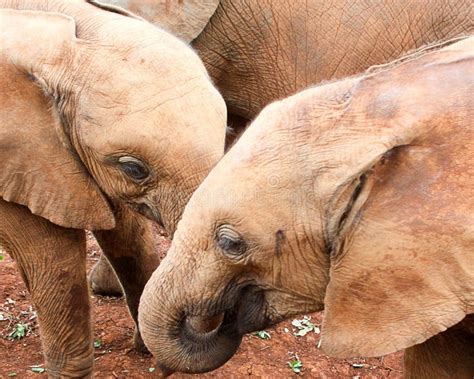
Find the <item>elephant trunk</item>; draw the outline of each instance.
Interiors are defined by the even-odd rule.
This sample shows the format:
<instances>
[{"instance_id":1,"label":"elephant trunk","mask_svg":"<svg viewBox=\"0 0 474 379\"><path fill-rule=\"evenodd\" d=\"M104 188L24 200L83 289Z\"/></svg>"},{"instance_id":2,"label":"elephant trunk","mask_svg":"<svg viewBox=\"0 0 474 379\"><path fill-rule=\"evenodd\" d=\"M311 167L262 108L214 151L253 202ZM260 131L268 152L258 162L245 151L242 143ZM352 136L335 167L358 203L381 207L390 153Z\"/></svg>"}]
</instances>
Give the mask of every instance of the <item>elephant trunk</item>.
<instances>
[{"instance_id":1,"label":"elephant trunk","mask_svg":"<svg viewBox=\"0 0 474 379\"><path fill-rule=\"evenodd\" d=\"M241 335L237 330L231 314L220 307L214 307L210 305L213 301L201 301L208 289L201 289L195 284L197 272L186 267L169 264L172 260L167 257L153 274L146 286L141 298L139 310L139 328L146 346L155 357L158 365L165 372L171 372L175 371L191 373L198 373L213 370L227 361L234 354L241 342ZM193 273L194 278L189 278L189 273ZM186 283L181 282L186 279Z\"/></svg>"}]
</instances>

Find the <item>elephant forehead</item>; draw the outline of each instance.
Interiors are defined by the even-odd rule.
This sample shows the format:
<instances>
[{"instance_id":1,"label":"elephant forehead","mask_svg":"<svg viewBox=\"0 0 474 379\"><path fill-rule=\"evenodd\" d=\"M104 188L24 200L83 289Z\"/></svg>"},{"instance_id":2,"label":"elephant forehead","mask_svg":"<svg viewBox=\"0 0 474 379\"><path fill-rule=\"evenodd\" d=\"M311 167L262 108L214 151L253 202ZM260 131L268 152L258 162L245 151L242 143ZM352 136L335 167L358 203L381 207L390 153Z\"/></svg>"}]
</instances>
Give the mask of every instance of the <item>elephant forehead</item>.
<instances>
[{"instance_id":1,"label":"elephant forehead","mask_svg":"<svg viewBox=\"0 0 474 379\"><path fill-rule=\"evenodd\" d=\"M85 144L101 155L113 154L117 152L134 153L141 155L145 158L159 157L165 161L167 154L185 161L208 158L215 163L223 154L225 134L226 111L225 104L219 94L210 84L197 81L195 86L185 86L181 89L175 88L152 97L143 96L142 101L126 99L124 103L116 103L107 94L98 100L94 109L87 109L81 113L79 122L81 135Z\"/></svg>"},{"instance_id":2,"label":"elephant forehead","mask_svg":"<svg viewBox=\"0 0 474 379\"><path fill-rule=\"evenodd\" d=\"M108 94L119 94L123 96L132 96L138 92L165 92L174 87L179 87L197 78L204 81L210 82L205 67L196 53L188 46L176 37L146 23L131 19L126 19L126 33L121 33L117 35L115 23L111 23L108 27L102 26L101 39L109 42L98 47L86 42L81 44L84 49L80 59L84 70L83 76L87 76L86 86L90 86Z\"/></svg>"},{"instance_id":3,"label":"elephant forehead","mask_svg":"<svg viewBox=\"0 0 474 379\"><path fill-rule=\"evenodd\" d=\"M243 135L233 150L229 155L229 159L237 163L251 162L265 164L274 163L279 165L286 164L290 165L299 164L315 152L314 148L322 139L327 139L336 121L340 119L342 113L350 102L352 89L357 82L357 77L345 80L309 88L283 100L275 102L265 108ZM294 149L298 150L297 155ZM292 146L291 150L287 146ZM274 159L276 155L279 159Z\"/></svg>"}]
</instances>

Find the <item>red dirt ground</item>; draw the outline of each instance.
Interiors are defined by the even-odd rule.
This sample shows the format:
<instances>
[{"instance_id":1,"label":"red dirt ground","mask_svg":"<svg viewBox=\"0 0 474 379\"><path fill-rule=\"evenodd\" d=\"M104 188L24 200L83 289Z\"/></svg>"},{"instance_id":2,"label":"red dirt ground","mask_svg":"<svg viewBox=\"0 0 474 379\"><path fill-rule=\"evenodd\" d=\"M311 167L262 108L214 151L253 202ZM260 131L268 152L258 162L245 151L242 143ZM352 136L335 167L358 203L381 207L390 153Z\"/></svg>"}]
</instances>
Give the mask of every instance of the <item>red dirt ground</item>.
<instances>
[{"instance_id":1,"label":"red dirt ground","mask_svg":"<svg viewBox=\"0 0 474 379\"><path fill-rule=\"evenodd\" d=\"M193 376L197 378L241 378L251 376L255 377L278 378L302 377L313 378L402 378L402 354L398 353L379 358L339 360L322 355L317 347L319 335L311 331L303 337L294 337L292 323L288 321L268 330L272 338L264 341L255 335L246 336L237 354L226 365L211 373ZM23 378L46 377L46 373L39 374L32 371L31 366L41 366L43 362L38 328L30 302L29 296L12 260L5 254L0 264L0 378L16 377ZM99 296L91 296L93 304L94 332L95 339L101 341L101 345L95 349L95 378L152 378L158 376L158 370L154 371L154 362L152 356L143 356L131 349L132 345L133 325L123 300ZM31 329L26 337L19 340L12 340L7 338L17 323L29 324ZM99 249L92 237L88 235L88 267L92 266L98 258ZM296 353L303 365L300 375L294 374L287 364ZM313 314L310 320L318 326L321 320L320 314ZM163 253L168 248L169 242L160 235ZM171 378L191 378L191 375L175 374Z\"/></svg>"}]
</instances>

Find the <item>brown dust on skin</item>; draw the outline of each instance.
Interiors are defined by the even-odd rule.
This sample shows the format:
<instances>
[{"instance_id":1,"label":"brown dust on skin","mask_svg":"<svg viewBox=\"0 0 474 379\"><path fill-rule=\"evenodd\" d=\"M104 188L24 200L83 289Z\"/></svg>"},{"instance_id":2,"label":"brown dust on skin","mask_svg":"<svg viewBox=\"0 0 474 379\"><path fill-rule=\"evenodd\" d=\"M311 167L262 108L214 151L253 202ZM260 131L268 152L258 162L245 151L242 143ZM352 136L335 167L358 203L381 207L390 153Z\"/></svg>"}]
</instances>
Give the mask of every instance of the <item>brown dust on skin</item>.
<instances>
[{"instance_id":1,"label":"brown dust on skin","mask_svg":"<svg viewBox=\"0 0 474 379\"><path fill-rule=\"evenodd\" d=\"M141 300L140 325L148 345L162 363L179 370L207 370L217 366L233 353L221 336L233 338L230 328L236 325L241 330L256 330L253 322L231 308L245 309L246 291L238 298L230 285L239 280L250 290L265 292L266 307L260 307L260 315L277 314L288 317L305 311L323 309L315 303L325 295L321 348L332 356L349 357L354 355L377 356L412 347L441 333L448 338L453 331L449 330L474 311L472 218L473 138L473 37L447 45L443 44L421 56L368 74L308 89L267 107L207 177L188 203L168 256L157 269L148 283ZM187 350L186 340L169 331L185 330L179 321L188 304L197 303L209 311L202 318L213 316L216 307L227 312L228 319L211 344L199 341ZM275 229L290 230L282 255L286 260L281 273L283 286L280 291L271 292L272 264L280 245L275 239ZM219 225L223 225L249 247L244 251L222 245ZM294 193L300 190L316 193L317 199L298 208ZM265 181L277 172L282 181L276 190ZM321 249L327 229L334 254ZM185 279L191 286L175 288L170 284ZM338 203L337 195L342 193L349 205ZM317 250L309 249L311 235L316 241ZM374 98L378 105L388 102L379 112L374 109ZM342 208L326 213L335 201ZM468 367L450 362L460 372ZM326 268L329 272L329 282L322 282ZM228 352L228 356L216 356L217 349ZM346 186L351 187L355 195L347 197ZM412 182L408 187L397 184L408 179ZM469 358L467 345L461 361ZM205 350L210 364L202 358ZM428 174L416 175L425 169ZM250 308L257 302L248 301ZM301 249L305 237L308 243ZM207 297L201 302L203 291Z\"/></svg>"},{"instance_id":2,"label":"brown dust on skin","mask_svg":"<svg viewBox=\"0 0 474 379\"><path fill-rule=\"evenodd\" d=\"M125 206L146 201L156 221L161 221L172 233L188 198L223 152L225 133L225 104L209 79L202 63L195 53L181 41L143 21L98 8L86 1L5 1L0 1L1 13L2 58L1 67L6 86L2 86L2 135L8 136L0 144L11 143L17 146L15 154L1 155L0 185L1 197L19 210L27 206L31 212L24 217L25 224L32 220L46 222L42 234L31 227L28 235L22 235L20 230L0 236L2 243L16 245L15 256L25 272L41 322L44 352L51 374L86 376L92 365L92 349L89 340L90 326L85 265L85 245L66 245L67 241L54 242L72 230L83 237L82 229L95 230L104 252L120 277L132 315L136 318L140 294L149 275L158 263L152 244L147 241L151 224ZM4 213L0 219L0 235L10 224L10 214ZM81 287L81 298L74 292L72 301L61 300ZM58 270L76 268L67 279ZM138 337L135 346L142 349L143 344ZM19 35L16 28L21 24L23 33ZM81 313L83 321L75 323ZM26 257L26 250L35 258ZM40 247L50 242L48 249Z\"/></svg>"}]
</instances>

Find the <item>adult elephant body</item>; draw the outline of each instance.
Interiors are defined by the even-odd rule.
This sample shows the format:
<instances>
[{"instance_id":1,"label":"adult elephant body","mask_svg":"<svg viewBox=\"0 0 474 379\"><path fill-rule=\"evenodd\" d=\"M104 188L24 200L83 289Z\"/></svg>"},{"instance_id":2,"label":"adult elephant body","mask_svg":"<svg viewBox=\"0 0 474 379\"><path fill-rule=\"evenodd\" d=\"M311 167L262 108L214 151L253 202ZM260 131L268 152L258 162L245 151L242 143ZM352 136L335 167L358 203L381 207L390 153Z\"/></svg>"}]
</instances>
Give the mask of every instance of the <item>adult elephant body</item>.
<instances>
[{"instance_id":1,"label":"adult elephant body","mask_svg":"<svg viewBox=\"0 0 474 379\"><path fill-rule=\"evenodd\" d=\"M349 76L363 71L371 66L385 63L423 45L474 31L472 1L442 0L391 1L376 0L362 1L338 0L329 2L321 0L259 0L185 0L181 2L136 0L108 0L124 7L189 42L199 55L224 98L230 113L249 120L255 117L264 106L277 99L286 97L315 83Z\"/></svg>"},{"instance_id":2,"label":"adult elephant body","mask_svg":"<svg viewBox=\"0 0 474 379\"><path fill-rule=\"evenodd\" d=\"M85 229L92 230L122 283L132 317L136 322L139 297L145 284L157 264L151 220L158 222L172 232L190 195L223 153L226 115L225 104L212 84L198 56L181 41L122 10L99 5L91 1L0 1L0 243L15 259L37 310L46 365L50 376L82 377L91 374L93 359L90 308L85 266ZM136 343L139 348L141 340L136 334Z\"/></svg>"},{"instance_id":3,"label":"adult elephant body","mask_svg":"<svg viewBox=\"0 0 474 379\"><path fill-rule=\"evenodd\" d=\"M253 0L186 0L178 2L161 0L152 2L145 0L106 0L129 9L190 43L203 61L214 82L226 101L230 120L238 135L248 121L254 118L264 106L277 99L286 97L313 84L348 76L361 72L371 66L385 63L423 45L474 31L474 12L471 1L448 0L380 1L362 1L340 0L328 2L317 0L302 1L272 0L257 1ZM120 292L119 284L111 278L112 273L105 260L100 260L91 275L92 286L97 293L108 294Z\"/></svg>"}]
</instances>

